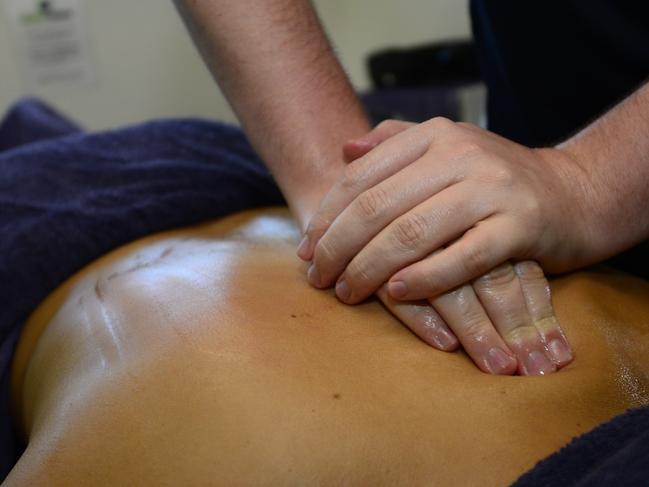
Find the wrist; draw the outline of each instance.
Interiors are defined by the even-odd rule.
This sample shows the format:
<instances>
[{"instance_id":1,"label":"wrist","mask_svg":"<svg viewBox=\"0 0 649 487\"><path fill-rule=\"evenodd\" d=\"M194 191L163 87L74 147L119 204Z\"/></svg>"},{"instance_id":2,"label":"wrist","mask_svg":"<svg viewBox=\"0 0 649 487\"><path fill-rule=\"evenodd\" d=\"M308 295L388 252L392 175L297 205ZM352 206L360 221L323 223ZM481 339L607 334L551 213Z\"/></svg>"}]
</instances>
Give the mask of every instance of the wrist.
<instances>
[{"instance_id":1,"label":"wrist","mask_svg":"<svg viewBox=\"0 0 649 487\"><path fill-rule=\"evenodd\" d=\"M646 115L649 107L649 83L571 138L556 147L571 157L580 166L587 189L585 218L588 223L591 253L590 261L595 262L615 255L649 238L649 214L646 209L649 203L649 140L645 135L649 128L649 120Z\"/></svg>"},{"instance_id":2,"label":"wrist","mask_svg":"<svg viewBox=\"0 0 649 487\"><path fill-rule=\"evenodd\" d=\"M312 217L318 209L322 200L326 195L334 184L342 175L346 164L341 160L335 163L331 163L326 169L322 171L316 176L301 180L296 180L283 192L289 207L299 226L301 231L305 231L308 224Z\"/></svg>"},{"instance_id":3,"label":"wrist","mask_svg":"<svg viewBox=\"0 0 649 487\"><path fill-rule=\"evenodd\" d=\"M616 175L608 170L615 156L603 140L590 137L583 137L578 134L553 149L558 156L561 178L566 183L569 199L569 204L565 213L570 216L565 222L566 229L577 236L578 241L577 245L578 253L574 256L575 262L574 268L600 262L625 250L634 244L634 225L620 214L620 202L625 196Z\"/></svg>"},{"instance_id":4,"label":"wrist","mask_svg":"<svg viewBox=\"0 0 649 487\"><path fill-rule=\"evenodd\" d=\"M554 245L557 247L549 250L548 254L556 257L545 268L552 272L565 272L597 262L607 257L607 241L601 229L601 224L603 220L601 198L601 193L597 191L592 172L588 170L583 155L562 145L552 148L534 149L548 166L548 169L554 173L554 183L551 194L545 196L553 205L550 215L554 232Z\"/></svg>"}]
</instances>

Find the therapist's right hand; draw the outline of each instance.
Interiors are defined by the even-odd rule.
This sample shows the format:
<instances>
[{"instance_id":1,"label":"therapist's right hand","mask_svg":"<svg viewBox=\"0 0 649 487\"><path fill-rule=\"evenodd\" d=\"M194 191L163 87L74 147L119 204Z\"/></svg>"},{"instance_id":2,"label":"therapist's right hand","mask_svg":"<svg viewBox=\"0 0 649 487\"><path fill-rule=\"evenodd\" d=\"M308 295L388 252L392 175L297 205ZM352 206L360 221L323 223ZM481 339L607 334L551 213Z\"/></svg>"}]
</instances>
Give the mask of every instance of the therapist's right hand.
<instances>
[{"instance_id":1,"label":"therapist's right hand","mask_svg":"<svg viewBox=\"0 0 649 487\"><path fill-rule=\"evenodd\" d=\"M385 284L376 293L389 310L424 341L441 350L451 351L461 345L481 371L493 374L545 375L554 372L572 361L573 353L554 313L549 285L539 265L531 260L515 263L505 262L472 282L430 299L416 302L395 300L390 297ZM348 142L343 149L346 160L351 163L387 139L411 126L408 122L386 121L359 139Z\"/></svg>"}]
</instances>

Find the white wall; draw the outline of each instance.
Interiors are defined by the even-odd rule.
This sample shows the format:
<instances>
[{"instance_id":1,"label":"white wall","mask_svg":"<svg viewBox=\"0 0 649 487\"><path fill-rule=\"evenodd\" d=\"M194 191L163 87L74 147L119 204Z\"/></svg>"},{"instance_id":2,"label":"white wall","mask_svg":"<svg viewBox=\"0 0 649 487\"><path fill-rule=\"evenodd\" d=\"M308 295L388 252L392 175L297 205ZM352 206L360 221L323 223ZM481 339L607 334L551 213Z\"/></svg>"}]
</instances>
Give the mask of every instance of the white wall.
<instances>
[{"instance_id":1,"label":"white wall","mask_svg":"<svg viewBox=\"0 0 649 487\"><path fill-rule=\"evenodd\" d=\"M81 87L59 87L28 93L24 86L6 11L0 7L0 114L14 100L23 95L34 94L42 97L90 129L97 129L127 124L156 117L183 116L211 117L234 121L234 117L199 58L174 9L171 0L85 0L91 54L97 69L97 82ZM378 48L432 41L436 39L466 37L470 34L466 0L407 0L403 2L388 0L315 0L316 6L346 69L356 87L362 89L368 86L363 61L367 53Z\"/></svg>"},{"instance_id":2,"label":"white wall","mask_svg":"<svg viewBox=\"0 0 649 487\"><path fill-rule=\"evenodd\" d=\"M470 27L468 9L468 0L405 0L401 1L389 0L315 0L315 4L327 31L345 68L356 87L362 89L368 87L369 83L364 62L367 54L380 48L406 46L430 42L435 40L465 38L470 37Z\"/></svg>"}]
</instances>

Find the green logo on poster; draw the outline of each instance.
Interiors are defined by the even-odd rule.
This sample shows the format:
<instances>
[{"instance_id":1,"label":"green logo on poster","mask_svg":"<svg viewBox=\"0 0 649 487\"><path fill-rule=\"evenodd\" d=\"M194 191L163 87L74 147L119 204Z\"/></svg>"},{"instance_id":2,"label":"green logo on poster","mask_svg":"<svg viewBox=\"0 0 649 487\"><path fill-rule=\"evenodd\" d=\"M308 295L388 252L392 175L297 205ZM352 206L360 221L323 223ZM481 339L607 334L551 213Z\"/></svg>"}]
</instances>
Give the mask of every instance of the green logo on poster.
<instances>
[{"instance_id":1,"label":"green logo on poster","mask_svg":"<svg viewBox=\"0 0 649 487\"><path fill-rule=\"evenodd\" d=\"M40 0L35 2L34 11L29 13L23 14L20 18L21 22L25 24L31 24L46 21L68 20L72 15L72 11L68 9L59 9L54 6L54 2L50 0Z\"/></svg>"}]
</instances>

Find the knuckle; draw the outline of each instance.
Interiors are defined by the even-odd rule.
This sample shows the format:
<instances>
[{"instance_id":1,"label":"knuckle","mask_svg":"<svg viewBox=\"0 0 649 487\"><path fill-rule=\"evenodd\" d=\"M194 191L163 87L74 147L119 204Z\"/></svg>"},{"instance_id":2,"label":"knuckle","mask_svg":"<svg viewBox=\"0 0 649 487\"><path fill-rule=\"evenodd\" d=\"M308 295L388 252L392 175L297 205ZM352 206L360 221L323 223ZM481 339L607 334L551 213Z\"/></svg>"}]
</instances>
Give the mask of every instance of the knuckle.
<instances>
[{"instance_id":1,"label":"knuckle","mask_svg":"<svg viewBox=\"0 0 649 487\"><path fill-rule=\"evenodd\" d=\"M539 323L543 323L543 326L550 324L558 327L552 304L551 288L540 266L535 261L523 261L516 264L516 270L527 305L533 319L537 327L540 331L545 328L539 327ZM544 321L549 318L551 321Z\"/></svg>"},{"instance_id":2,"label":"knuckle","mask_svg":"<svg viewBox=\"0 0 649 487\"><path fill-rule=\"evenodd\" d=\"M427 123L431 129L436 130L444 130L454 126L454 122L447 118L439 116L437 116L430 119Z\"/></svg>"},{"instance_id":3,"label":"knuckle","mask_svg":"<svg viewBox=\"0 0 649 487\"><path fill-rule=\"evenodd\" d=\"M422 214L414 213L403 217L395 222L394 233L394 237L399 245L406 249L413 249L415 248L424 241L427 234L427 220Z\"/></svg>"},{"instance_id":4,"label":"knuckle","mask_svg":"<svg viewBox=\"0 0 649 487\"><path fill-rule=\"evenodd\" d=\"M532 325L525 325L521 326L518 326L505 333L504 338L506 343L514 348L521 349L531 349L538 345L541 346L541 341L540 336L536 328Z\"/></svg>"},{"instance_id":5,"label":"knuckle","mask_svg":"<svg viewBox=\"0 0 649 487\"><path fill-rule=\"evenodd\" d=\"M326 237L319 240L314 251L314 260L320 264L325 266L329 263L335 260L335 250L333 246L329 240Z\"/></svg>"},{"instance_id":6,"label":"knuckle","mask_svg":"<svg viewBox=\"0 0 649 487\"><path fill-rule=\"evenodd\" d=\"M478 286L483 289L488 289L501 287L505 287L512 283L517 277L513 266L508 262L499 266L498 266L477 279Z\"/></svg>"},{"instance_id":7,"label":"knuckle","mask_svg":"<svg viewBox=\"0 0 649 487\"><path fill-rule=\"evenodd\" d=\"M495 182L501 186L505 188L510 188L514 185L515 181L515 177L512 170L508 166L498 164L491 168L489 173L491 180Z\"/></svg>"},{"instance_id":8,"label":"knuckle","mask_svg":"<svg viewBox=\"0 0 649 487\"><path fill-rule=\"evenodd\" d=\"M548 309L546 314L542 315L535 320L534 325L538 332L543 335L548 336L554 333L562 334L562 331L558 321L554 315L552 308Z\"/></svg>"},{"instance_id":9,"label":"knuckle","mask_svg":"<svg viewBox=\"0 0 649 487\"><path fill-rule=\"evenodd\" d=\"M347 191L354 190L360 187L366 176L364 167L357 161L349 164L345 167L342 179L341 180L341 188Z\"/></svg>"},{"instance_id":10,"label":"knuckle","mask_svg":"<svg viewBox=\"0 0 649 487\"><path fill-rule=\"evenodd\" d=\"M534 194L529 194L525 196L522 206L523 206L523 212L526 216L527 220L528 218L530 222L541 222L543 213L541 207L540 203Z\"/></svg>"},{"instance_id":11,"label":"knuckle","mask_svg":"<svg viewBox=\"0 0 649 487\"><path fill-rule=\"evenodd\" d=\"M474 276L483 274L488 266L489 256L489 251L485 245L468 245L463 249L461 265L468 275Z\"/></svg>"},{"instance_id":12,"label":"knuckle","mask_svg":"<svg viewBox=\"0 0 649 487\"><path fill-rule=\"evenodd\" d=\"M470 139L464 139L454 144L454 149L458 157L470 158L474 157L483 153L484 151L481 145L475 141Z\"/></svg>"},{"instance_id":13,"label":"knuckle","mask_svg":"<svg viewBox=\"0 0 649 487\"><path fill-rule=\"evenodd\" d=\"M348 266L345 272L346 279L351 288L360 288L372 283L373 280L371 270L371 266L367 265L361 260L353 260Z\"/></svg>"},{"instance_id":14,"label":"knuckle","mask_svg":"<svg viewBox=\"0 0 649 487\"><path fill-rule=\"evenodd\" d=\"M527 282L532 281L536 281L545 282L545 277L544 272L538 263L534 261L527 260L516 263L515 268L516 273L521 280Z\"/></svg>"},{"instance_id":15,"label":"knuckle","mask_svg":"<svg viewBox=\"0 0 649 487\"><path fill-rule=\"evenodd\" d=\"M500 304L500 313L501 319L503 324L506 324L509 328L516 329L523 327L527 327L531 326L531 319L527 315L524 310L519 309L510 307L505 304Z\"/></svg>"},{"instance_id":16,"label":"knuckle","mask_svg":"<svg viewBox=\"0 0 649 487\"><path fill-rule=\"evenodd\" d=\"M389 207L389 197L386 191L379 186L377 186L362 193L356 200L355 205L357 208L358 212L362 218L373 220L379 218L384 213L386 208Z\"/></svg>"},{"instance_id":17,"label":"knuckle","mask_svg":"<svg viewBox=\"0 0 649 487\"><path fill-rule=\"evenodd\" d=\"M486 340L486 336L489 332L489 325L481 314L475 311L467 311L463 316L463 326L461 334L464 339L474 342L481 342Z\"/></svg>"},{"instance_id":18,"label":"knuckle","mask_svg":"<svg viewBox=\"0 0 649 487\"><path fill-rule=\"evenodd\" d=\"M472 130L478 129L480 128L479 126L475 124L470 122L461 121L456 123L460 127Z\"/></svg>"}]
</instances>

